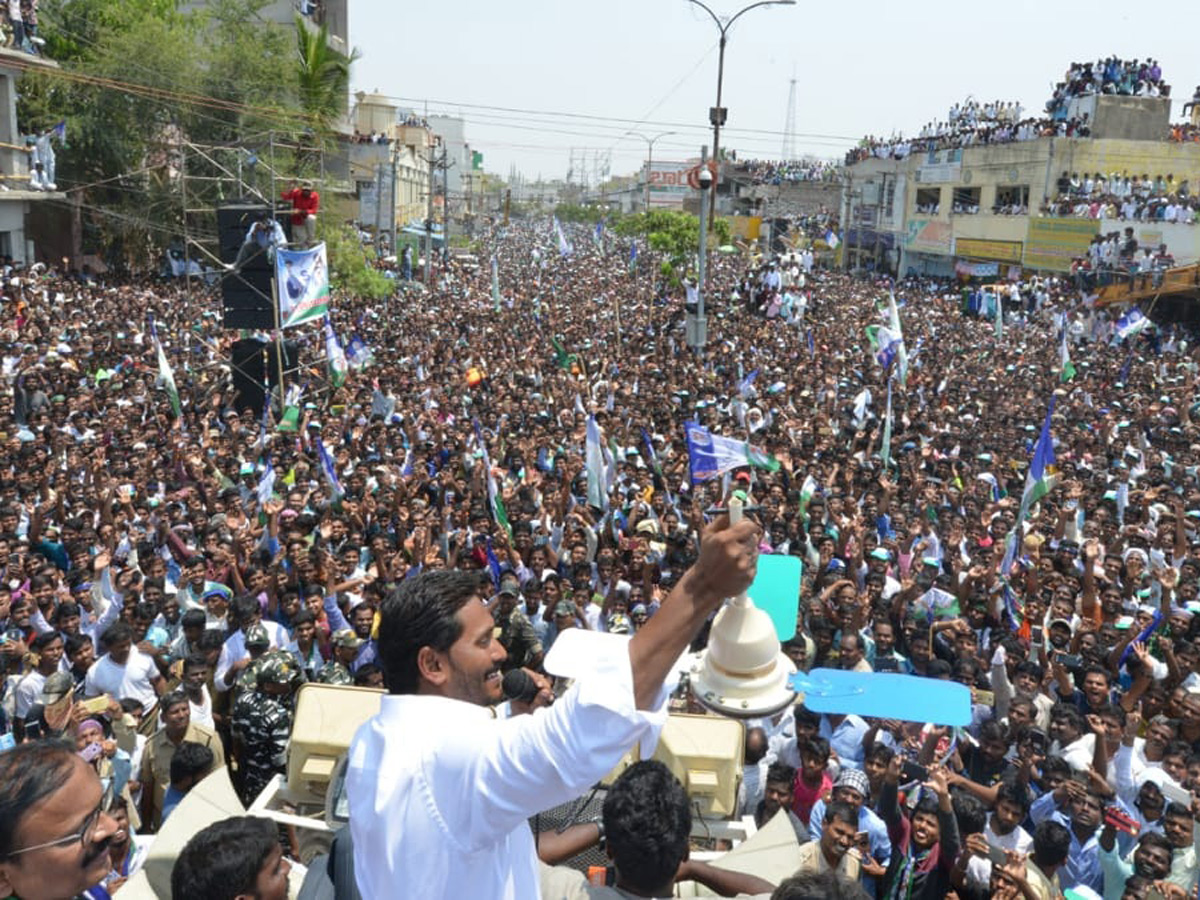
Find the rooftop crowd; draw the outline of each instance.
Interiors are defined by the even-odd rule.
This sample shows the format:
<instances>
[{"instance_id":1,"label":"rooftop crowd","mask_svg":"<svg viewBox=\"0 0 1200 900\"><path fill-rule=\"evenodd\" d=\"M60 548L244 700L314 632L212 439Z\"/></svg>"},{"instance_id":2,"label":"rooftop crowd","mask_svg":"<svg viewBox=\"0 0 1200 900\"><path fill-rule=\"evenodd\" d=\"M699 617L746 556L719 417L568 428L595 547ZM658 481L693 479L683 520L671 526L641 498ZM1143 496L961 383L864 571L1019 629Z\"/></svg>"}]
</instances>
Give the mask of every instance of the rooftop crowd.
<instances>
[{"instance_id":1,"label":"rooftop crowd","mask_svg":"<svg viewBox=\"0 0 1200 900\"><path fill-rule=\"evenodd\" d=\"M778 185L789 183L812 181L836 181L838 176L838 167L833 162L825 160L776 161L766 160L739 160L734 167L734 177L748 176L754 184L763 184Z\"/></svg>"},{"instance_id":2,"label":"rooftop crowd","mask_svg":"<svg viewBox=\"0 0 1200 900\"><path fill-rule=\"evenodd\" d=\"M99 282L51 270L5 272L0 490L0 658L6 674L0 728L16 748L0 754L0 895L69 896L100 882L118 895L162 821L210 770L228 764L247 803L283 768L296 686L307 680L379 687L389 665L377 628L383 599L429 571L464 570L489 600L507 668L541 672L543 656L569 628L636 634L649 626L714 537L697 538L725 496L722 480L690 482L683 422L755 443L780 466L735 473L758 507L759 551L803 558L796 633L783 647L799 668L833 667L955 680L975 692L969 728L811 712L801 704L747 726L742 808L760 822L787 815L805 860L795 880L722 882L732 892L802 898L820 878L824 896L896 898L1102 896L1195 896L1200 774L1200 425L1195 420L1197 336L1173 326L1119 332L1115 314L1088 308L1070 279L1035 277L988 294L1005 326L956 284L932 280L868 281L818 267L784 280L777 267L714 257L709 294L709 345L702 356L685 350L683 292L658 285L652 252L578 230L568 256L546 222L518 222L483 235L477 255L496 259L498 298L488 269L440 268L431 291L381 305L334 294L332 323L344 342L360 337L371 356L336 389L319 377L324 343L318 329L303 326L295 431L237 402L227 378L231 333L219 329L218 297L147 277ZM629 835L636 817L686 833L687 800L667 772L638 768L603 815L624 896L657 896L665 878L723 878ZM287 871L277 840L238 820L196 837L175 872L197 897L214 876L216 846L274 878ZM1055 463L1049 492L1016 520L1049 404ZM602 503L589 502L584 446L589 415L603 434ZM893 287L906 353L873 351L866 328L883 324ZM157 385L151 316L175 374L183 415ZM1014 568L1000 573L1007 536L1018 528ZM339 488L324 474L317 440L328 450ZM33 794L20 793L45 770L58 773ZM507 530L490 502L489 480L506 510ZM1063 381L1065 346L1077 374Z\"/></svg>"},{"instance_id":3,"label":"rooftop crowd","mask_svg":"<svg viewBox=\"0 0 1200 900\"><path fill-rule=\"evenodd\" d=\"M1099 94L1150 97L1170 97L1171 86L1164 82L1161 66L1154 59L1138 60L1122 60L1114 56L1094 62L1072 62L1061 81L1057 83L1051 98L1046 104L1046 111L1056 119L1065 118L1067 104L1073 99Z\"/></svg>"}]
</instances>

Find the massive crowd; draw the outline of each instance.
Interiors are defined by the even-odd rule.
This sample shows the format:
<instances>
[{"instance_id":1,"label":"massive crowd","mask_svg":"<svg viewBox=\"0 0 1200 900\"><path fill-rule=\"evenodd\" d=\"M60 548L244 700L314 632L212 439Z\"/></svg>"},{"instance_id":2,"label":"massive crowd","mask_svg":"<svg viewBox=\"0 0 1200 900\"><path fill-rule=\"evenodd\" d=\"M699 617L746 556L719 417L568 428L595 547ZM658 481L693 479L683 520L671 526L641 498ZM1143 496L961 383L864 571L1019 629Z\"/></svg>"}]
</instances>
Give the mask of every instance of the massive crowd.
<instances>
[{"instance_id":1,"label":"massive crowd","mask_svg":"<svg viewBox=\"0 0 1200 900\"><path fill-rule=\"evenodd\" d=\"M743 808L761 821L786 813L804 847L800 880L775 887L776 897L804 896L798 882L836 872L877 898L1060 896L1195 897L1200 778L1200 427L1195 420L1197 335L1174 327L1137 329L1085 304L1071 280L1041 277L1006 287L1001 329L954 283L913 278L892 286L817 268L801 278L715 256L709 277L709 345L702 356L685 350L683 292L660 286L650 250L576 234L569 257L546 222L497 227L480 238L479 257L496 259L496 296L489 268L438 270L434 290L381 305L335 294L333 328L370 349L340 388L321 378L323 337L302 326L295 417L263 416L234 398L227 365L233 333L220 330L217 297L153 279L96 281L51 271L5 271L0 523L1 729L9 745L67 739L77 757L23 747L0 754L0 892L39 897L36 886L91 872L112 893L133 873L152 833L204 774L228 763L247 802L283 767L295 688L305 680L379 686L387 668L376 627L381 600L415 573L458 568L474 575L513 667L539 671L546 652L567 628L634 634L647 627L697 558L698 532L724 497L723 481L690 482L683 422L753 442L780 464L737 474L757 506L762 553L794 554L804 561L795 635L784 648L801 669L827 666L954 680L973 689L973 723L965 729L794 709L748 724ZM277 844L235 823L199 838L176 871L213 878L204 840L258 854L251 872L285 869ZM1048 493L1018 516L1044 419L1055 448ZM175 375L182 415L158 385L151 316ZM905 344L872 345L893 287ZM674 797L670 776L639 769L640 797ZM61 774L32 804L21 790L40 765ZM589 416L602 432L601 472L583 454ZM56 820L35 812L64 793L82 810ZM611 844L629 886L639 843ZM604 828L635 813L632 799L605 809ZM1007 537L1018 530L1012 570L1000 573ZM674 856L665 878L702 876Z\"/></svg>"}]
</instances>

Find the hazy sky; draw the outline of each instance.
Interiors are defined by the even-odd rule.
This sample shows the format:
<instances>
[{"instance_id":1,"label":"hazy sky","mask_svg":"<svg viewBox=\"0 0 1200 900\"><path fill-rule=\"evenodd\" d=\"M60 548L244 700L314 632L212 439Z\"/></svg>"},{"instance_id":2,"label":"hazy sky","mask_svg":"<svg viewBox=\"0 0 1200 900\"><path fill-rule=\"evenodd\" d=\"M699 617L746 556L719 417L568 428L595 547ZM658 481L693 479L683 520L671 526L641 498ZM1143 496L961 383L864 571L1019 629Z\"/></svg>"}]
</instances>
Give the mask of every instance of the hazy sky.
<instances>
[{"instance_id":1,"label":"hazy sky","mask_svg":"<svg viewBox=\"0 0 1200 900\"><path fill-rule=\"evenodd\" d=\"M646 142L629 132L652 137L664 131L679 132L655 142L655 159L687 158L712 141L707 109L715 103L718 31L708 14L686 0L434 0L422 3L393 0L351 0L351 41L363 53L353 72L354 90L379 91L419 110L464 116L469 144L485 154L485 169L507 177L511 164L527 176L564 177L572 150L586 150L589 169L596 153L611 153L612 174L632 173L645 159ZM781 157L791 77L795 76L795 124L797 153L837 158L862 134L913 133L963 98L1019 100L1026 110L1040 110L1070 62L1115 54L1126 59L1157 58L1173 88L1173 121L1200 80L1200 54L1195 53L1195 0L1167 0L1148 10L1111 0L1095 0L1083 6L1058 0L882 2L800 2L793 6L765 7L748 12L729 29L722 103L730 110L720 143L746 157ZM749 1L705 0L718 15L733 15Z\"/></svg>"}]
</instances>

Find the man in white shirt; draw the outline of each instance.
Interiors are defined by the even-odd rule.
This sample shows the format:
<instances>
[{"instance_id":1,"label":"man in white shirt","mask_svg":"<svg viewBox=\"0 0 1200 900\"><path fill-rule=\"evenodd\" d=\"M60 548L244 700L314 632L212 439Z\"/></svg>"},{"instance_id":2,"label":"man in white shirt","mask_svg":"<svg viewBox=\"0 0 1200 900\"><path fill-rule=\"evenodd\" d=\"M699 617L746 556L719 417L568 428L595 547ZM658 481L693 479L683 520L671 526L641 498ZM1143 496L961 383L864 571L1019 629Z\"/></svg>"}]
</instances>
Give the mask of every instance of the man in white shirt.
<instances>
[{"instance_id":1,"label":"man in white shirt","mask_svg":"<svg viewBox=\"0 0 1200 900\"><path fill-rule=\"evenodd\" d=\"M575 798L609 771L640 738L652 737L665 719L664 679L713 609L751 584L761 529L745 519L732 527L720 521L707 529L700 556L652 618L626 643L618 638L552 707L543 708L552 697L547 681L538 677L538 697L529 705L513 704L516 710L534 709L533 714L500 719L488 707L501 699L501 665L506 653L494 637L494 620L481 598L476 575L436 570L407 580L383 602L378 641L388 692L377 715L360 728L350 747L347 786L358 889L364 898L488 897L498 900L535 900L540 896L538 866L532 834L526 820L535 813Z\"/></svg>"},{"instance_id":2,"label":"man in white shirt","mask_svg":"<svg viewBox=\"0 0 1200 900\"><path fill-rule=\"evenodd\" d=\"M142 653L132 645L133 635L132 629L127 623L118 622L104 632L102 643L107 652L89 668L85 681L84 694L88 699L105 693L117 700L131 698L141 703L145 712L149 713L166 689L166 683L150 656Z\"/></svg>"},{"instance_id":3,"label":"man in white shirt","mask_svg":"<svg viewBox=\"0 0 1200 900\"><path fill-rule=\"evenodd\" d=\"M271 649L288 649L291 640L284 628L276 622L262 620L261 608L256 597L242 594L233 601L233 612L239 628L226 639L214 671L213 683L218 691L225 692L234 684L238 672L248 664L250 656L246 643L246 637L249 631L256 626L264 631Z\"/></svg>"}]
</instances>

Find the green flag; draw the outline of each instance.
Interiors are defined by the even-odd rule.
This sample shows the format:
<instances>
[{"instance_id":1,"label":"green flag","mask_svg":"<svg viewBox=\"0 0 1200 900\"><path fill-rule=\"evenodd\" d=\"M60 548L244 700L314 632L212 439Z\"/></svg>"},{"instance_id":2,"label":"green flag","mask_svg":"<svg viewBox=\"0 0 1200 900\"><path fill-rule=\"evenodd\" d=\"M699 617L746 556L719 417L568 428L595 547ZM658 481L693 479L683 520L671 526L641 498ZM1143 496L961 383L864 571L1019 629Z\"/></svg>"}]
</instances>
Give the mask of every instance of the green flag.
<instances>
[{"instance_id":1,"label":"green flag","mask_svg":"<svg viewBox=\"0 0 1200 900\"><path fill-rule=\"evenodd\" d=\"M177 419L181 417L181 404L172 369L157 334L156 326L151 320L151 329L153 342L155 347L159 371L158 378L168 395L169 400L173 415Z\"/></svg>"}]
</instances>

